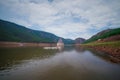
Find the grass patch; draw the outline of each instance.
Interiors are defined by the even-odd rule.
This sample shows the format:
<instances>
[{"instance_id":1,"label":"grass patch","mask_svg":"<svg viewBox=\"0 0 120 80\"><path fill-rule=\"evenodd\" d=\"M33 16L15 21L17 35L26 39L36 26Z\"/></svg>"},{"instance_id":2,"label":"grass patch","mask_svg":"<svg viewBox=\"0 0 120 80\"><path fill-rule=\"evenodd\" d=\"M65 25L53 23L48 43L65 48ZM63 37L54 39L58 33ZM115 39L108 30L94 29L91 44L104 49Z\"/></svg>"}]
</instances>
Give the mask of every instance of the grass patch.
<instances>
[{"instance_id":1,"label":"grass patch","mask_svg":"<svg viewBox=\"0 0 120 80\"><path fill-rule=\"evenodd\" d=\"M103 46L113 47L117 48L115 47L120 48L120 41L113 41L111 42L93 42L85 44L80 45L83 46Z\"/></svg>"}]
</instances>

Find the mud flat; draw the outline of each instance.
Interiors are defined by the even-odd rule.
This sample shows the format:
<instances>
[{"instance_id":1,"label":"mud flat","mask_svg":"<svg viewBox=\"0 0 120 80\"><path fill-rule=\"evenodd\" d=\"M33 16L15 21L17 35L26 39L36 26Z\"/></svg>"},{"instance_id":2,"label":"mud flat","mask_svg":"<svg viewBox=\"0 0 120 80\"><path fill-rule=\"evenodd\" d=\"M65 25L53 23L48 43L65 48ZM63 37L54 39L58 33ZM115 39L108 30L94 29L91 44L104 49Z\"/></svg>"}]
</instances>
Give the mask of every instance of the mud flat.
<instances>
[{"instance_id":1,"label":"mud flat","mask_svg":"<svg viewBox=\"0 0 120 80\"><path fill-rule=\"evenodd\" d=\"M57 45L54 43L29 43L15 42L0 42L0 47L53 47Z\"/></svg>"}]
</instances>

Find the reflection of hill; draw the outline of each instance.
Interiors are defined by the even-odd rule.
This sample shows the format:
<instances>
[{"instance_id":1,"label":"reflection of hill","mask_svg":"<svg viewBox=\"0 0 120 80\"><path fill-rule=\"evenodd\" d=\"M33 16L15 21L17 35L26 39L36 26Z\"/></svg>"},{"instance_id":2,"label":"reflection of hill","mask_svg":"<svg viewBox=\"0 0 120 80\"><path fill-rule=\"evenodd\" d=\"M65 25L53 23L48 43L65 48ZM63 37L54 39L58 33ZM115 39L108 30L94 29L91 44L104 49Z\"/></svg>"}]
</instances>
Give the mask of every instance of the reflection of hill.
<instances>
[{"instance_id":1,"label":"reflection of hill","mask_svg":"<svg viewBox=\"0 0 120 80\"><path fill-rule=\"evenodd\" d=\"M39 59L49 57L53 55L58 51L56 50L44 50L40 48L36 47L35 48L29 47L27 48L0 48L0 62L1 60L0 65L0 70L4 70L4 69L16 64L18 64L22 62L24 60Z\"/></svg>"},{"instance_id":2,"label":"reflection of hill","mask_svg":"<svg viewBox=\"0 0 120 80\"><path fill-rule=\"evenodd\" d=\"M75 48L73 46L64 46L63 51L71 51Z\"/></svg>"},{"instance_id":3,"label":"reflection of hill","mask_svg":"<svg viewBox=\"0 0 120 80\"><path fill-rule=\"evenodd\" d=\"M104 52L98 51L91 49L89 49L93 54L94 55L98 57L103 59L104 60L108 61L109 62L115 63L119 63L117 59L109 55Z\"/></svg>"},{"instance_id":4,"label":"reflection of hill","mask_svg":"<svg viewBox=\"0 0 120 80\"><path fill-rule=\"evenodd\" d=\"M81 48L78 44L78 47L76 44L75 49L77 52L82 52L86 51L86 49L82 47Z\"/></svg>"}]
</instances>

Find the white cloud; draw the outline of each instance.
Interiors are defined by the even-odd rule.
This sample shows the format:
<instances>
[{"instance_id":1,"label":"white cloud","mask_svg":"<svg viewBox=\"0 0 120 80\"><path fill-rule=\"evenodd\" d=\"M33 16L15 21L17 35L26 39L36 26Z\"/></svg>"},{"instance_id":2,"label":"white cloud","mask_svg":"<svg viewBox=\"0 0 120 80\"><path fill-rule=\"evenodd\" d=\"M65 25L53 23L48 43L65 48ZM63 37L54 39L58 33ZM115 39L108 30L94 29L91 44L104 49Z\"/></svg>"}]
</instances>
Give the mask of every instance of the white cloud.
<instances>
[{"instance_id":1,"label":"white cloud","mask_svg":"<svg viewBox=\"0 0 120 80\"><path fill-rule=\"evenodd\" d=\"M75 39L77 37L83 37L83 36L84 34L85 36L84 37L91 37L90 36L87 32L88 28L89 30L88 25L77 23L64 23L64 25L60 24L62 25L56 25L48 27L45 27L44 30L48 32L52 32L57 34L55 35L58 35L62 37L69 38L69 37ZM88 35L86 36L86 33ZM56 28L56 26L57 26L57 27Z\"/></svg>"},{"instance_id":2,"label":"white cloud","mask_svg":"<svg viewBox=\"0 0 120 80\"><path fill-rule=\"evenodd\" d=\"M119 16L120 12L120 5L119 7L120 0L79 0L54 0L50 2L51 1L45 0L3 0L5 1L0 1L0 6L5 7L7 13L7 9L9 9L8 12L12 13L15 15L12 19L9 15L8 17L10 18L7 20L10 20L19 24L24 25L33 29L35 29L37 28L33 26L37 25L38 26L37 29L38 29L50 32L62 37L67 38L74 38L79 37L88 38L96 32L90 31L93 29L100 30L108 28L111 28L120 27L120 20ZM3 15L1 16L0 14L0 17L4 16Z\"/></svg>"}]
</instances>

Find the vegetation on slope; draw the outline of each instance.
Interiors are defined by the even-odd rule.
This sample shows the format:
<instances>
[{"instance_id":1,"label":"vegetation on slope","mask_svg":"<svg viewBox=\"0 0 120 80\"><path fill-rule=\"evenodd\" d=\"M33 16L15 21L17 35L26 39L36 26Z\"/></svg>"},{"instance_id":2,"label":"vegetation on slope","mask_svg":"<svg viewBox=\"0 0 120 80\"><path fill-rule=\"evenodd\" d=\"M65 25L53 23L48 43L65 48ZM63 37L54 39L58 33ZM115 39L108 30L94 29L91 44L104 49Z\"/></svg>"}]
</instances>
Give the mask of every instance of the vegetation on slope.
<instances>
[{"instance_id":1,"label":"vegetation on slope","mask_svg":"<svg viewBox=\"0 0 120 80\"><path fill-rule=\"evenodd\" d=\"M99 34L97 34L93 36L89 39L84 42L85 43L87 43L95 41L99 39L102 39L110 37L114 35L119 35L120 33L120 28L115 28L117 29L108 29L98 33Z\"/></svg>"},{"instance_id":2,"label":"vegetation on slope","mask_svg":"<svg viewBox=\"0 0 120 80\"><path fill-rule=\"evenodd\" d=\"M48 43L52 43L57 42L60 37L57 36L53 34L47 32L34 30L26 28L26 27L15 24L7 21L0 20L0 41L5 41L20 42L37 42ZM73 43L74 41L73 40L63 39L65 43Z\"/></svg>"},{"instance_id":3,"label":"vegetation on slope","mask_svg":"<svg viewBox=\"0 0 120 80\"><path fill-rule=\"evenodd\" d=\"M93 42L85 44L82 44L82 46L93 46L91 47L96 46L105 46L115 48L120 48L120 41L114 41L110 42Z\"/></svg>"}]
</instances>

